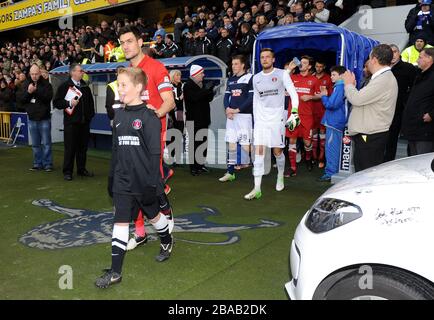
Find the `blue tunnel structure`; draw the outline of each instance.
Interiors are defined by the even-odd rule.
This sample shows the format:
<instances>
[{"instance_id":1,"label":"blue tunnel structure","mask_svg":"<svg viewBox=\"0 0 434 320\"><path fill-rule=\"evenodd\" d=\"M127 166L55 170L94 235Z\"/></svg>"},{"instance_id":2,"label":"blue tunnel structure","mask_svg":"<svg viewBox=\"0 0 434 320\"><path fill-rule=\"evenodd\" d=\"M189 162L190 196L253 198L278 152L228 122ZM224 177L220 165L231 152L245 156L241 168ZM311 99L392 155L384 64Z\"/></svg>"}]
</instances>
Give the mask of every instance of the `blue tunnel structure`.
<instances>
[{"instance_id":1,"label":"blue tunnel structure","mask_svg":"<svg viewBox=\"0 0 434 320\"><path fill-rule=\"evenodd\" d=\"M126 67L130 65L129 62L120 62L116 63L106 63L86 64L81 66L89 77L89 81L95 100L96 114L91 123L91 133L106 135L111 135L111 129L109 120L106 112L105 105L106 85L116 79L116 69L119 67ZM222 92L226 81L227 67L225 63L216 57L208 55L199 55L201 56L160 59L158 60L165 65L169 72L172 70L180 70L182 74L182 80L185 81L189 78L189 70L192 64L197 64L202 66L205 70L205 80L215 82L216 88ZM68 78L69 66L63 66L50 71L50 79L55 91L59 85ZM217 110L213 107L212 112L212 125L216 128L224 127L222 116L224 110ZM55 127L62 126L58 123L59 113L54 119ZM62 139L59 136L56 140Z\"/></svg>"},{"instance_id":2,"label":"blue tunnel structure","mask_svg":"<svg viewBox=\"0 0 434 320\"><path fill-rule=\"evenodd\" d=\"M259 34L255 43L252 65L254 74L261 71L260 58L260 51L264 48L271 48L275 53L276 62L274 66L282 68L286 62L290 61L295 57L299 58L303 55L308 55L312 57L316 60L320 60L327 64L328 68L335 65L341 65L354 72L356 77L358 87L360 88L361 81L363 77L363 70L365 62L369 57L371 50L380 43L379 42L367 37L332 24L310 23L296 23L296 24L268 29ZM347 176L353 172L352 159L352 151L350 139L344 139L341 145L340 168L339 174L332 178L332 181L337 181ZM344 136L347 137L348 132L344 132Z\"/></svg>"},{"instance_id":3,"label":"blue tunnel structure","mask_svg":"<svg viewBox=\"0 0 434 320\"><path fill-rule=\"evenodd\" d=\"M334 65L342 65L356 74L356 78L359 84L363 76L363 69L365 61L367 60L371 51L380 42L332 24L312 23L297 23L287 26L277 27L263 31L258 37L255 44L253 60L252 64L254 73L261 71L259 56L261 49L266 48L270 48L274 50L276 54L276 67L282 68L285 63L291 60L295 57L299 58L303 55L309 55L316 59L320 58L325 61L329 68Z\"/></svg>"}]
</instances>

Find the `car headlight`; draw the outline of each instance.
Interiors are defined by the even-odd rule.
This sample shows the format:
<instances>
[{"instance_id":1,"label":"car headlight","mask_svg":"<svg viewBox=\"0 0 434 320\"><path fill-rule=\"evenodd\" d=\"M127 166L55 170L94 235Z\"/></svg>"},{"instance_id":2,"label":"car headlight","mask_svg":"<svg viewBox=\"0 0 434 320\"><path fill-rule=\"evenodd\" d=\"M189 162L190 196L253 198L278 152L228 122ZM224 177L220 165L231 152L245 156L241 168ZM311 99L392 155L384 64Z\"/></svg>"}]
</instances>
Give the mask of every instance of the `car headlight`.
<instances>
[{"instance_id":1,"label":"car headlight","mask_svg":"<svg viewBox=\"0 0 434 320\"><path fill-rule=\"evenodd\" d=\"M361 209L356 205L346 201L332 198L321 198L312 207L309 212L305 223L308 229L315 233L321 233L329 231L353 221L361 217L362 213Z\"/></svg>"}]
</instances>

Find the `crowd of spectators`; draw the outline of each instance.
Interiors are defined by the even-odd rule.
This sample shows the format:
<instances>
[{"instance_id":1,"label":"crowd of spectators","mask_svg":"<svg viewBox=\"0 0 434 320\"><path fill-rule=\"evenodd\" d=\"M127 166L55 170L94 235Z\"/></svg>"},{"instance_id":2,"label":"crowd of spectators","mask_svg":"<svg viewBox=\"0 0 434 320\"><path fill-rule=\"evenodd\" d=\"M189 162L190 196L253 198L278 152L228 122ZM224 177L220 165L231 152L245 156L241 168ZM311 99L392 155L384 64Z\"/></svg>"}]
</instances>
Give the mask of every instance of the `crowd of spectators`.
<instances>
[{"instance_id":1,"label":"crowd of spectators","mask_svg":"<svg viewBox=\"0 0 434 320\"><path fill-rule=\"evenodd\" d=\"M36 63L42 67L42 76L47 79L50 69L75 62L82 63L90 63L121 60L123 56L121 52L110 57L105 55L105 47L109 42L115 47L110 49L115 53L118 48L117 34L121 27L130 24L137 25L145 42L151 42L151 53L157 58L163 58L187 55L212 54L217 56L228 63L233 55L239 53L250 56L256 35L263 30L272 27L306 21L340 23L355 11L354 1L337 0L281 1L258 1L234 0L232 1L222 1L221 6L203 5L194 9L190 6L180 7L176 13L173 33L167 33L161 23L146 23L143 18L116 20L109 22L103 21L97 26L78 26L71 30L57 30L48 32L37 38L28 38L22 41L2 43L0 47L0 111L23 111L16 102L15 95L28 75L32 63Z\"/></svg>"},{"instance_id":2,"label":"crowd of spectators","mask_svg":"<svg viewBox=\"0 0 434 320\"><path fill-rule=\"evenodd\" d=\"M208 54L214 55L228 63L233 55L242 54L250 58L256 36L262 31L269 28L301 22L327 22L337 24L341 23L355 12L359 4L366 4L362 1L332 0L275 0L265 1L234 0L230 1L222 1L220 5L214 5L215 1L210 1L196 8L189 6L179 7L175 14L173 34L166 32L161 23L147 23L143 18L103 21L97 26L84 25L75 27L71 30L57 30L48 32L37 38L30 38L0 43L0 111L22 111L14 96L28 75L32 62L41 66L42 76L48 79L48 72L54 68L72 63L91 63L111 61L125 61L118 43L118 33L121 27L130 24L136 25L140 31L145 42L151 44L148 52L156 58L162 58ZM112 55L107 55L106 45L112 45L109 49Z\"/></svg>"}]
</instances>

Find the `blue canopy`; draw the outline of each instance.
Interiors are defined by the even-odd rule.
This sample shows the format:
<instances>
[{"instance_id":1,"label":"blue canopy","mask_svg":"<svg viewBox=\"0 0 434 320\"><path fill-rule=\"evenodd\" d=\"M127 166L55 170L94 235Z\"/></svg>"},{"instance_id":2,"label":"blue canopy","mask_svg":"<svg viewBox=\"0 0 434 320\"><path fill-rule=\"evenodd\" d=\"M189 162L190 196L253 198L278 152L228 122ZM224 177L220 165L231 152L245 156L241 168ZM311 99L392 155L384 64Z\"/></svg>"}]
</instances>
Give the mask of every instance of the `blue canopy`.
<instances>
[{"instance_id":1,"label":"blue canopy","mask_svg":"<svg viewBox=\"0 0 434 320\"><path fill-rule=\"evenodd\" d=\"M309 55L325 61L329 67L333 65L342 65L354 72L359 84L363 74L364 61L368 58L372 48L379 44L377 41L335 25L331 24L313 23L295 23L295 24L267 29L259 34L255 43L253 64L255 74L261 70L259 58L261 49L266 48L272 48L276 54L276 67L282 67L288 61L292 60L296 55L299 59L301 55Z\"/></svg>"},{"instance_id":2,"label":"blue canopy","mask_svg":"<svg viewBox=\"0 0 434 320\"><path fill-rule=\"evenodd\" d=\"M181 71L183 80L189 78L189 69L192 64L197 64L201 66L205 69L205 77L209 80L220 80L226 77L226 69L227 67L225 63L216 57L208 55L202 55L198 56L194 56L160 59L159 60L169 71L175 69ZM86 64L82 65L83 70L92 78L92 81L98 80L103 81L104 79L100 77L101 75L106 76L110 73L113 78L117 67L125 67L129 66L129 62L118 62L116 63L104 63ZM69 71L69 66L62 66L50 71L50 74L55 75L66 75Z\"/></svg>"},{"instance_id":3,"label":"blue canopy","mask_svg":"<svg viewBox=\"0 0 434 320\"><path fill-rule=\"evenodd\" d=\"M114 80L116 76L116 69L119 67L126 67L131 64L128 62L120 62L118 63L103 63L87 64L81 65L82 68L90 78L93 92L97 97L102 99L96 99L96 108L97 112L91 123L91 132L94 133L111 135L111 127L105 109L105 97L100 88L104 89L106 84ZM189 72L191 65L196 64L202 66L204 69L206 81L212 81L217 86L225 84L227 67L225 63L216 57L209 55L198 55L200 56L170 58L158 60L170 71L177 70L181 71L183 81L188 79L190 74ZM51 82L54 87L58 86L68 76L69 70L69 66L62 66L50 71L51 78Z\"/></svg>"}]
</instances>

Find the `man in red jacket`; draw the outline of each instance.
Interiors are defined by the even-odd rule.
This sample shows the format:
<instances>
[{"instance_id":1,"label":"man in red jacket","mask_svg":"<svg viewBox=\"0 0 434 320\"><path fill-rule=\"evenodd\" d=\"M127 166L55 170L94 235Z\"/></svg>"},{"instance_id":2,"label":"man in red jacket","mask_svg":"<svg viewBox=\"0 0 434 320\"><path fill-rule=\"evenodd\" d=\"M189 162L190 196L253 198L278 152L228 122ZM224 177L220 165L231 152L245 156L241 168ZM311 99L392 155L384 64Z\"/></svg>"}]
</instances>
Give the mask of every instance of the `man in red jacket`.
<instances>
[{"instance_id":1,"label":"man in red jacket","mask_svg":"<svg viewBox=\"0 0 434 320\"><path fill-rule=\"evenodd\" d=\"M285 175L285 177L289 177L296 176L296 153L297 155L296 146L297 138L302 138L304 143L305 157L308 171L312 171L312 129L314 120L313 117L313 101L315 98L315 90L317 87L317 78L311 74L314 62L312 57L304 56L300 59L299 74L293 74L297 65L293 61L286 65L286 69L290 72L292 80L299 97L299 104L298 111L301 124L293 131L286 130L286 136L290 139L289 144L289 151L290 169ZM291 110L291 106L289 106L287 110Z\"/></svg>"}]
</instances>

